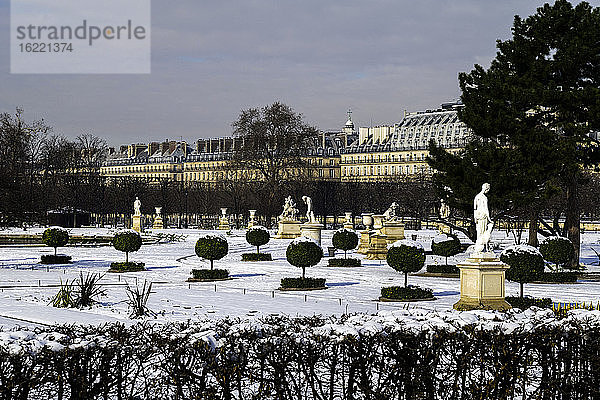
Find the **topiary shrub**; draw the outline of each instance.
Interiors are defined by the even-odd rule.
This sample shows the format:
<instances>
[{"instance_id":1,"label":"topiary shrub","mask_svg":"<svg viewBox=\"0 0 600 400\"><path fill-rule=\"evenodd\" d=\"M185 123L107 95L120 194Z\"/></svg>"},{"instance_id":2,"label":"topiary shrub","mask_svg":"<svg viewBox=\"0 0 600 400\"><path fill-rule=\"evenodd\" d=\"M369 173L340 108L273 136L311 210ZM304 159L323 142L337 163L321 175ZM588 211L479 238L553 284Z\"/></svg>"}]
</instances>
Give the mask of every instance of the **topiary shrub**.
<instances>
[{"instance_id":1,"label":"topiary shrub","mask_svg":"<svg viewBox=\"0 0 600 400\"><path fill-rule=\"evenodd\" d=\"M432 253L436 255L445 257L445 264L448 268L448 257L456 255L460 253L462 249L460 241L456 235L450 234L441 234L434 237L432 241L431 247Z\"/></svg>"},{"instance_id":2,"label":"topiary shrub","mask_svg":"<svg viewBox=\"0 0 600 400\"><path fill-rule=\"evenodd\" d=\"M575 250L571 241L566 238L558 236L546 238L540 245L540 251L544 259L555 264L555 272L562 268L569 268L569 264L575 254ZM573 267L577 269L577 266Z\"/></svg>"},{"instance_id":3,"label":"topiary shrub","mask_svg":"<svg viewBox=\"0 0 600 400\"><path fill-rule=\"evenodd\" d=\"M331 267L361 267L361 261L360 259L350 258L330 258L328 261L328 266Z\"/></svg>"},{"instance_id":4,"label":"topiary shrub","mask_svg":"<svg viewBox=\"0 0 600 400\"><path fill-rule=\"evenodd\" d=\"M419 243L412 240L404 239L393 243L388 250L386 260L389 266L396 270L405 274L405 287L408 287L407 280L407 276L409 272L417 272L422 268L425 262L425 254L423 246Z\"/></svg>"},{"instance_id":5,"label":"topiary shrub","mask_svg":"<svg viewBox=\"0 0 600 400\"><path fill-rule=\"evenodd\" d=\"M427 288L422 288L415 286L409 285L411 286L401 286L385 287L381 288L381 299L400 300L426 300L434 298L432 290Z\"/></svg>"},{"instance_id":6,"label":"topiary shrub","mask_svg":"<svg viewBox=\"0 0 600 400\"><path fill-rule=\"evenodd\" d=\"M333 236L332 241L333 246L337 249L343 250L345 258L347 258L347 251L352 250L356 248L358 244L359 238L355 231L346 228L342 228L334 232Z\"/></svg>"},{"instance_id":7,"label":"topiary shrub","mask_svg":"<svg viewBox=\"0 0 600 400\"><path fill-rule=\"evenodd\" d=\"M246 239L249 244L257 247L257 254L260 254L260 246L268 243L270 239L270 233L265 227L261 226L254 226L247 230L246 235Z\"/></svg>"},{"instance_id":8,"label":"topiary shrub","mask_svg":"<svg viewBox=\"0 0 600 400\"><path fill-rule=\"evenodd\" d=\"M210 260L211 270L213 269L213 264L214 260L218 260L226 256L228 252L228 243L225 237L218 235L206 235L199 238L195 246L195 252L198 257Z\"/></svg>"},{"instance_id":9,"label":"topiary shrub","mask_svg":"<svg viewBox=\"0 0 600 400\"><path fill-rule=\"evenodd\" d=\"M54 256L46 257L42 256L42 263L47 264L52 264L67 263L71 261L71 257L67 256L58 257L57 252L57 248L65 246L69 240L69 234L67 230L61 227L48 227L43 233L42 238L43 243L50 247L54 247Z\"/></svg>"},{"instance_id":10,"label":"topiary shrub","mask_svg":"<svg viewBox=\"0 0 600 400\"><path fill-rule=\"evenodd\" d=\"M229 271L225 269L213 269L209 270L205 269L192 269L191 273L193 277L187 281L195 281L193 280L202 281L223 280L229 278Z\"/></svg>"},{"instance_id":11,"label":"topiary shrub","mask_svg":"<svg viewBox=\"0 0 600 400\"><path fill-rule=\"evenodd\" d=\"M544 271L544 260L542 255L537 248L527 245L517 245L506 248L501 254L500 260L511 267L506 272L506 279L520 283L520 298L523 298L523 289L524 283L532 282L540 278Z\"/></svg>"},{"instance_id":12,"label":"topiary shrub","mask_svg":"<svg viewBox=\"0 0 600 400\"><path fill-rule=\"evenodd\" d=\"M142 244L142 239L139 233L133 230L127 230L116 233L113 239L113 245L115 249L126 253L126 263L129 263L128 258L129 252L135 252L139 250Z\"/></svg>"},{"instance_id":13,"label":"topiary shrub","mask_svg":"<svg viewBox=\"0 0 600 400\"><path fill-rule=\"evenodd\" d=\"M302 278L305 279L305 269L319 263L323 256L322 248L319 246L317 242L312 239L304 237L300 237L294 240L287 246L286 255L287 260L291 265L302 268Z\"/></svg>"}]
</instances>

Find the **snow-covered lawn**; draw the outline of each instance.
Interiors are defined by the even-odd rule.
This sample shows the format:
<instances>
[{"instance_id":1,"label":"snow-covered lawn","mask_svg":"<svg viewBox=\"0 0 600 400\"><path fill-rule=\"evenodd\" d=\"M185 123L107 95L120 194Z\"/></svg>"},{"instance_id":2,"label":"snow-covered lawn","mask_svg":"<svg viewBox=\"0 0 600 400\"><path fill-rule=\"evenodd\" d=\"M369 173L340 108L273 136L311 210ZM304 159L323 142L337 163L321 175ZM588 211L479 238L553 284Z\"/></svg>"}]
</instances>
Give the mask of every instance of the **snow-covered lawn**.
<instances>
[{"instance_id":1,"label":"snow-covered lawn","mask_svg":"<svg viewBox=\"0 0 600 400\"><path fill-rule=\"evenodd\" d=\"M409 283L433 289L436 301L413 303L381 303L376 301L382 286L403 285L403 275L388 267L385 262L364 260L361 268L329 268L326 257L315 267L307 269L307 277L325 277L328 290L303 292L281 292L277 290L281 278L299 276L301 271L285 261L285 250L290 240L271 239L260 251L272 253L273 262L240 262L241 254L257 250L245 242L245 231L234 231L228 238L230 253L223 259L215 262L215 268L227 268L235 279L213 283L186 283L192 268L209 268L209 263L201 260L194 254L194 244L200 235L208 231L191 230L169 230L164 232L188 235L184 241L166 244L144 245L138 252L130 254L130 261L144 261L149 271L123 274L106 274L101 281L106 284L107 294L100 303L90 309L84 310L54 308L48 304L61 281L74 279L82 272L106 272L111 261L124 261L124 255L110 246L96 247L67 247L59 249L59 253L72 255L74 263L69 265L47 267L38 263L41 255L53 253L53 249L46 247L0 247L0 325L10 326L16 318L41 324L66 323L102 323L110 321L129 322L125 285L146 280L154 282L148 305L151 310L158 313L157 320L186 320L200 317L219 318L223 317L283 313L291 316L320 314L329 315L348 313L375 313L379 310L392 310L405 307L443 310L450 309L459 297L459 280L455 278L440 278L409 276ZM524 293L538 297L550 297L556 301L599 301L600 282L579 282L575 284L527 284ZM600 271L596 257L591 248L600 249L600 234L586 233L583 237L581 262L588 266L588 271ZM414 234L428 251L436 231L406 231L407 239ZM514 243L504 232L495 232L494 241L501 243L501 249ZM71 234L110 234L109 229L72 229ZM507 295L518 295L518 283L507 282ZM324 231L322 247L330 246L333 231ZM444 263L443 257L427 256L426 264ZM463 254L449 259L449 263L455 264L467 256ZM336 255L343 258L343 251ZM38 229L26 232L42 232ZM24 233L18 229L13 233Z\"/></svg>"}]
</instances>

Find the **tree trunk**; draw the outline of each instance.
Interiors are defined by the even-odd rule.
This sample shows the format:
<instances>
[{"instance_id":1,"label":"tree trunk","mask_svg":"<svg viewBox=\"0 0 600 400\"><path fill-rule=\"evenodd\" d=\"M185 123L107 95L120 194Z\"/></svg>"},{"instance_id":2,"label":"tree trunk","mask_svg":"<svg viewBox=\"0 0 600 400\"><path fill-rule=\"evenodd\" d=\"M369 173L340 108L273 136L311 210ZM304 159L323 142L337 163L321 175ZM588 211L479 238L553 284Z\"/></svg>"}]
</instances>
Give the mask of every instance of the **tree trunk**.
<instances>
[{"instance_id":1,"label":"tree trunk","mask_svg":"<svg viewBox=\"0 0 600 400\"><path fill-rule=\"evenodd\" d=\"M345 256L344 258L347 259L347 250L344 250Z\"/></svg>"},{"instance_id":2,"label":"tree trunk","mask_svg":"<svg viewBox=\"0 0 600 400\"><path fill-rule=\"evenodd\" d=\"M523 296L523 291L524 283L522 282L520 282L520 297L522 300Z\"/></svg>"},{"instance_id":3,"label":"tree trunk","mask_svg":"<svg viewBox=\"0 0 600 400\"><path fill-rule=\"evenodd\" d=\"M260 246L257 246L257 254L260 254L259 249Z\"/></svg>"},{"instance_id":4,"label":"tree trunk","mask_svg":"<svg viewBox=\"0 0 600 400\"><path fill-rule=\"evenodd\" d=\"M56 258L57 255L57 247L54 247L55 253L54 254Z\"/></svg>"},{"instance_id":5,"label":"tree trunk","mask_svg":"<svg viewBox=\"0 0 600 400\"><path fill-rule=\"evenodd\" d=\"M405 287L407 287L407 277L408 273L406 271L405 274L405 280L404 284L405 282Z\"/></svg>"},{"instance_id":6,"label":"tree trunk","mask_svg":"<svg viewBox=\"0 0 600 400\"><path fill-rule=\"evenodd\" d=\"M128 252L126 252L126 263L128 263Z\"/></svg>"},{"instance_id":7,"label":"tree trunk","mask_svg":"<svg viewBox=\"0 0 600 400\"><path fill-rule=\"evenodd\" d=\"M538 247L538 240L537 236L538 226L538 215L536 211L532 210L530 214L529 225L529 234L528 245L535 247Z\"/></svg>"},{"instance_id":8,"label":"tree trunk","mask_svg":"<svg viewBox=\"0 0 600 400\"><path fill-rule=\"evenodd\" d=\"M302 267L302 279L305 279L305 267Z\"/></svg>"},{"instance_id":9,"label":"tree trunk","mask_svg":"<svg viewBox=\"0 0 600 400\"><path fill-rule=\"evenodd\" d=\"M565 230L568 238L573 244L575 252L573 258L569 264L572 267L579 267L580 243L580 208L578 190L579 183L577 175L575 173L567 183L566 198L567 205L566 208Z\"/></svg>"},{"instance_id":10,"label":"tree trunk","mask_svg":"<svg viewBox=\"0 0 600 400\"><path fill-rule=\"evenodd\" d=\"M211 270L213 270L213 264L214 260L210 259L212 260L210 260Z\"/></svg>"}]
</instances>

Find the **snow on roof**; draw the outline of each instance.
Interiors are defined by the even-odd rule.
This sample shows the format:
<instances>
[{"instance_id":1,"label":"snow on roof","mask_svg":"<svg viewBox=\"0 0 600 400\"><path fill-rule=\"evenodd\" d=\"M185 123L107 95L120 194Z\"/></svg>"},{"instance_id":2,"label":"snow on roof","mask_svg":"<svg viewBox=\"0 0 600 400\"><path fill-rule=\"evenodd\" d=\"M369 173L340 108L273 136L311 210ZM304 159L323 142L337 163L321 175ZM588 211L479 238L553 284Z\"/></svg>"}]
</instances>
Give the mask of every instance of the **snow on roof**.
<instances>
[{"instance_id":1,"label":"snow on roof","mask_svg":"<svg viewBox=\"0 0 600 400\"><path fill-rule=\"evenodd\" d=\"M424 248L421 243L408 239L403 239L395 242L388 247L398 247L402 246L413 247L424 251Z\"/></svg>"}]
</instances>

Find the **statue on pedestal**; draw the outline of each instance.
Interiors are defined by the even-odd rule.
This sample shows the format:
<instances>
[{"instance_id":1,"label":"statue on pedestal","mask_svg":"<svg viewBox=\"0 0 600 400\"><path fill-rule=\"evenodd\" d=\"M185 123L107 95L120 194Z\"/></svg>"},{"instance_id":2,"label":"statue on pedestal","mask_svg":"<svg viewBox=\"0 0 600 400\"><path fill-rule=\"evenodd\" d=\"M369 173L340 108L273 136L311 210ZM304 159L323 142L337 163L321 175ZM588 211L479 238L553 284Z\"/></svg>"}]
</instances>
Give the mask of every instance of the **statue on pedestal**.
<instances>
[{"instance_id":1,"label":"statue on pedestal","mask_svg":"<svg viewBox=\"0 0 600 400\"><path fill-rule=\"evenodd\" d=\"M399 207L397 203L393 202L383 215L384 215L386 221L398 221L399 219Z\"/></svg>"},{"instance_id":2,"label":"statue on pedestal","mask_svg":"<svg viewBox=\"0 0 600 400\"><path fill-rule=\"evenodd\" d=\"M305 203L307 205L307 209L306 216L308 220L308 223L316 223L316 219L314 215L314 213L312 209L312 199L308 196L303 196L302 199Z\"/></svg>"},{"instance_id":3,"label":"statue on pedestal","mask_svg":"<svg viewBox=\"0 0 600 400\"><path fill-rule=\"evenodd\" d=\"M474 248L475 252L490 252L490 240L493 227L493 222L490 217L488 207L488 200L486 195L490 189L489 183L483 183L481 191L475 198L474 201L474 218L476 226L477 236L476 242Z\"/></svg>"},{"instance_id":4,"label":"statue on pedestal","mask_svg":"<svg viewBox=\"0 0 600 400\"><path fill-rule=\"evenodd\" d=\"M445 202L442 198L440 201L440 203L439 214L441 219L443 220L447 219L450 215L451 210L450 209L450 208Z\"/></svg>"},{"instance_id":5,"label":"statue on pedestal","mask_svg":"<svg viewBox=\"0 0 600 400\"><path fill-rule=\"evenodd\" d=\"M136 197L136 201L135 199L133 206L134 204L134 215L141 215L141 202L137 196Z\"/></svg>"},{"instance_id":6,"label":"statue on pedestal","mask_svg":"<svg viewBox=\"0 0 600 400\"><path fill-rule=\"evenodd\" d=\"M285 202L283 207L283 211L279 218L280 221L295 221L297 217L298 209L297 211L296 205L291 196L288 196L285 200Z\"/></svg>"}]
</instances>

